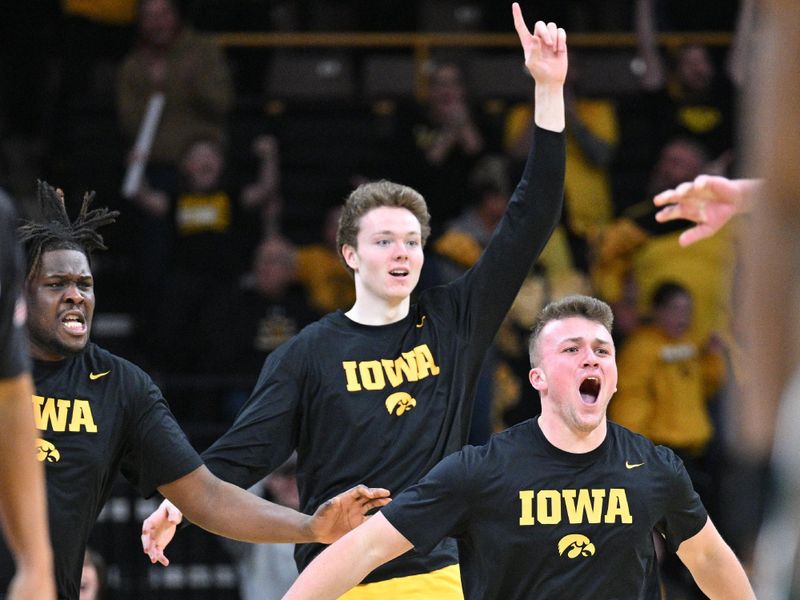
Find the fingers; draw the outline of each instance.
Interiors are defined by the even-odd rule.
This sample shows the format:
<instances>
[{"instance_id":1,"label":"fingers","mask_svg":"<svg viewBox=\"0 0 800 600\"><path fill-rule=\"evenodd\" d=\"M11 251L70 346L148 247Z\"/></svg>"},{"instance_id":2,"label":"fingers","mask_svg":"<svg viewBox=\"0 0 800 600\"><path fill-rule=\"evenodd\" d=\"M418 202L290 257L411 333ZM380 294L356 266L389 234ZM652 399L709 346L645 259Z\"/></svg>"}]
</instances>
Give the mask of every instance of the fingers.
<instances>
[{"instance_id":1,"label":"fingers","mask_svg":"<svg viewBox=\"0 0 800 600\"><path fill-rule=\"evenodd\" d=\"M390 498L377 498L379 499L374 499L367 502L363 505L363 511L366 512L371 510L375 508L379 508L387 505L393 500Z\"/></svg>"},{"instance_id":2,"label":"fingers","mask_svg":"<svg viewBox=\"0 0 800 600\"><path fill-rule=\"evenodd\" d=\"M384 488L370 488L363 484L359 484L347 492L345 492L354 499L363 499L382 498L390 496L390 491Z\"/></svg>"},{"instance_id":3,"label":"fingers","mask_svg":"<svg viewBox=\"0 0 800 600\"><path fill-rule=\"evenodd\" d=\"M683 232L679 238L679 243L683 248L703 239L710 237L714 233L714 229L706 225L698 225Z\"/></svg>"},{"instance_id":4,"label":"fingers","mask_svg":"<svg viewBox=\"0 0 800 600\"><path fill-rule=\"evenodd\" d=\"M515 28L521 41L524 41L530 38L531 34L527 27L527 26L522 15L521 9L518 3L514 2L512 5L512 12Z\"/></svg>"}]
</instances>

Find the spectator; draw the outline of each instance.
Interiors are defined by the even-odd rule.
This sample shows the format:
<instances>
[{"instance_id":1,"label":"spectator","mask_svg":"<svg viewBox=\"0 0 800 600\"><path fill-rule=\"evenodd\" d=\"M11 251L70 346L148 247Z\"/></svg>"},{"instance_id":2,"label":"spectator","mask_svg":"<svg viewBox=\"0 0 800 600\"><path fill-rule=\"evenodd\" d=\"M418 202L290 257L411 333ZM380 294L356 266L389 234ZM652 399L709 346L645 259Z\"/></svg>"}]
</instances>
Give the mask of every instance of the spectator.
<instances>
[{"instance_id":1,"label":"spectator","mask_svg":"<svg viewBox=\"0 0 800 600\"><path fill-rule=\"evenodd\" d=\"M138 44L126 57L121 68L117 85L117 105L121 129L130 140L134 139L140 127L148 103L152 95L160 92L165 95L165 101L150 155L151 164L148 170L153 186L171 191L175 188L177 164L191 141L203 137L224 145L227 140L226 117L232 106L233 94L231 76L225 57L217 46L201 37L183 24L176 0L140 0L138 16Z\"/></svg>"},{"instance_id":2,"label":"spectator","mask_svg":"<svg viewBox=\"0 0 800 600\"><path fill-rule=\"evenodd\" d=\"M611 303L616 311L634 311L640 318L649 312L648 302L658 285L664 281L673 281L686 287L694 298L695 316L688 336L701 347L714 331L727 341L730 334L730 293L734 271L733 228L727 228L719 235L684 249L679 246L679 238L685 223L658 223L654 217L656 210L651 201L653 195L706 172L706 153L696 142L683 138L677 138L670 141L661 151L658 161L652 168L644 201L632 203L621 211L620 216L600 234L593 248L593 284L597 293ZM628 285L633 285L633 295L624 296ZM632 302L635 306L625 306L625 302Z\"/></svg>"},{"instance_id":3,"label":"spectator","mask_svg":"<svg viewBox=\"0 0 800 600\"><path fill-rule=\"evenodd\" d=\"M568 239L575 265L583 272L588 271L588 244L600 230L611 221L613 214L610 169L616 154L619 132L616 102L610 97L587 93L586 85L582 81L581 54L570 53L570 69L565 90L565 103L567 122L567 159L565 185L565 217L562 222L562 227ZM515 164L524 159L523 149L530 143L533 129L533 107L527 104L519 104L511 108L506 117L504 136L505 151L511 157Z\"/></svg>"},{"instance_id":4,"label":"spectator","mask_svg":"<svg viewBox=\"0 0 800 600\"><path fill-rule=\"evenodd\" d=\"M406 182L420 191L442 224L458 216L467 194L466 183L474 165L484 152L493 149L488 126L481 121L480 114L471 104L462 69L456 62L442 62L433 67L430 76L427 102L400 112L398 129L400 133L396 143L398 173L395 178ZM434 230L434 237L441 232Z\"/></svg>"},{"instance_id":5,"label":"spectator","mask_svg":"<svg viewBox=\"0 0 800 600\"><path fill-rule=\"evenodd\" d=\"M148 229L139 233L136 242L138 258L142 264L140 296L147 302L142 324L151 342L154 357L164 371L190 372L199 361L195 352L175 353L176 343L185 347L185 340L191 339L196 331L195 317L207 303L207 298L229 288L246 269L247 257L256 245L261 232L259 220L247 216L270 202L274 189L268 177L270 173L263 165L271 156L260 151L261 137L254 142L254 150L258 152L262 162L258 180L238 192L228 178L222 145L212 139L198 138L188 146L179 163L180 180L178 190L174 193L146 186L135 199L142 212L147 215ZM153 336L147 323L156 323L157 335Z\"/></svg>"},{"instance_id":6,"label":"spectator","mask_svg":"<svg viewBox=\"0 0 800 600\"><path fill-rule=\"evenodd\" d=\"M80 583L80 591L79 600L103 600L105 596L106 586L106 565L102 556L94 549L87 547L85 551Z\"/></svg>"},{"instance_id":7,"label":"spectator","mask_svg":"<svg viewBox=\"0 0 800 600\"><path fill-rule=\"evenodd\" d=\"M304 327L321 316L309 306L305 289L296 282L296 248L287 239L272 237L261 242L254 252L252 269L233 290L226 288L215 295L205 298L200 310L202 339L198 349L198 362L202 372L223 374L235 378L236 382L225 395L225 416L232 420L247 397L266 358L279 346L293 337Z\"/></svg>"},{"instance_id":8,"label":"spectator","mask_svg":"<svg viewBox=\"0 0 800 600\"><path fill-rule=\"evenodd\" d=\"M349 309L355 303L355 294L352 277L339 256L336 243L336 235L341 209L341 204L328 209L322 231L322 240L318 243L304 245L297 248L297 279L304 286L310 303L315 311L323 314L340 309Z\"/></svg>"}]
</instances>

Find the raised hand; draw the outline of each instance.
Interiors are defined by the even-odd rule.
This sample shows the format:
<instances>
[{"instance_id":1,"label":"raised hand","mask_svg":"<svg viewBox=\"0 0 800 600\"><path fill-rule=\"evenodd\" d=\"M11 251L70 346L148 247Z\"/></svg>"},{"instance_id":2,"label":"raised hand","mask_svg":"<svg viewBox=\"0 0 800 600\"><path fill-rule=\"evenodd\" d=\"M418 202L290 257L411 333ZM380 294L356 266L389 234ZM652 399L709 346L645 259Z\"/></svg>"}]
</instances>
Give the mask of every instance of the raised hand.
<instances>
[{"instance_id":1,"label":"raised hand","mask_svg":"<svg viewBox=\"0 0 800 600\"><path fill-rule=\"evenodd\" d=\"M563 85L566 77L568 64L567 55L566 34L564 29L558 27L552 22L546 24L542 21L536 21L533 34L528 29L524 20L519 4L515 2L512 6L514 25L520 40L524 55L526 67L533 77L537 84L558 84Z\"/></svg>"},{"instance_id":2,"label":"raised hand","mask_svg":"<svg viewBox=\"0 0 800 600\"><path fill-rule=\"evenodd\" d=\"M175 534L177 526L182 520L183 516L180 510L169 501L165 499L158 508L143 522L141 540L144 553L147 554L153 564L157 562L165 566L169 566L169 561L164 553L165 548L171 541Z\"/></svg>"},{"instance_id":3,"label":"raised hand","mask_svg":"<svg viewBox=\"0 0 800 600\"><path fill-rule=\"evenodd\" d=\"M694 181L682 183L674 189L665 191L654 197L653 201L656 206L663 207L655 216L658 223L681 219L692 221L696 224L682 233L678 242L684 247L711 236L718 231L735 215L748 210L757 181L744 179L734 180L719 176L700 175Z\"/></svg>"},{"instance_id":4,"label":"raised hand","mask_svg":"<svg viewBox=\"0 0 800 600\"><path fill-rule=\"evenodd\" d=\"M310 525L313 535L319 542L329 544L359 525L369 518L366 513L374 508L385 506L391 501L388 490L381 488L369 488L364 485L359 485L338 495L324 503L318 508L312 517Z\"/></svg>"}]
</instances>

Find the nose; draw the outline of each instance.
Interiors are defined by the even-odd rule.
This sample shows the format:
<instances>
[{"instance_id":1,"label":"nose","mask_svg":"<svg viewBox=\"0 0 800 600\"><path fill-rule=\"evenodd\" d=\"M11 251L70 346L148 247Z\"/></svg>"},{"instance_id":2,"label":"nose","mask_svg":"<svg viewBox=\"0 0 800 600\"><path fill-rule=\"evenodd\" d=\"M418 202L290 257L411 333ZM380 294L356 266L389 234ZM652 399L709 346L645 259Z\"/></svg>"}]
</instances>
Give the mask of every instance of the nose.
<instances>
[{"instance_id":1,"label":"nose","mask_svg":"<svg viewBox=\"0 0 800 600\"><path fill-rule=\"evenodd\" d=\"M84 299L85 299L82 293L76 284L71 284L65 289L64 298L64 302L69 302L74 304L78 304L83 303Z\"/></svg>"},{"instance_id":2,"label":"nose","mask_svg":"<svg viewBox=\"0 0 800 600\"><path fill-rule=\"evenodd\" d=\"M599 361L594 351L590 348L584 349L583 366L588 367L595 367L599 365Z\"/></svg>"},{"instance_id":3,"label":"nose","mask_svg":"<svg viewBox=\"0 0 800 600\"><path fill-rule=\"evenodd\" d=\"M396 258L400 259L408 257L408 249L406 243L403 241L398 241L395 245L395 250Z\"/></svg>"}]
</instances>

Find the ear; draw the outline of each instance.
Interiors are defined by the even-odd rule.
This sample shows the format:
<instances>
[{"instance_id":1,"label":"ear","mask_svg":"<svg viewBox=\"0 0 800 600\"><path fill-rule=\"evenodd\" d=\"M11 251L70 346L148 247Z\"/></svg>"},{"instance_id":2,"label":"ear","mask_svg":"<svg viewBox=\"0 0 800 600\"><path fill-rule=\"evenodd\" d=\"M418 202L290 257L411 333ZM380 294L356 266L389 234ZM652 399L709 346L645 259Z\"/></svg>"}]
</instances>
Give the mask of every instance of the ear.
<instances>
[{"instance_id":1,"label":"ear","mask_svg":"<svg viewBox=\"0 0 800 600\"><path fill-rule=\"evenodd\" d=\"M354 272L358 271L359 261L357 251L354 247L347 244L342 245L342 255L346 263Z\"/></svg>"},{"instance_id":2,"label":"ear","mask_svg":"<svg viewBox=\"0 0 800 600\"><path fill-rule=\"evenodd\" d=\"M546 388L547 386L546 376L541 368L537 367L530 370L529 373L529 380L533 388L540 391Z\"/></svg>"}]
</instances>

